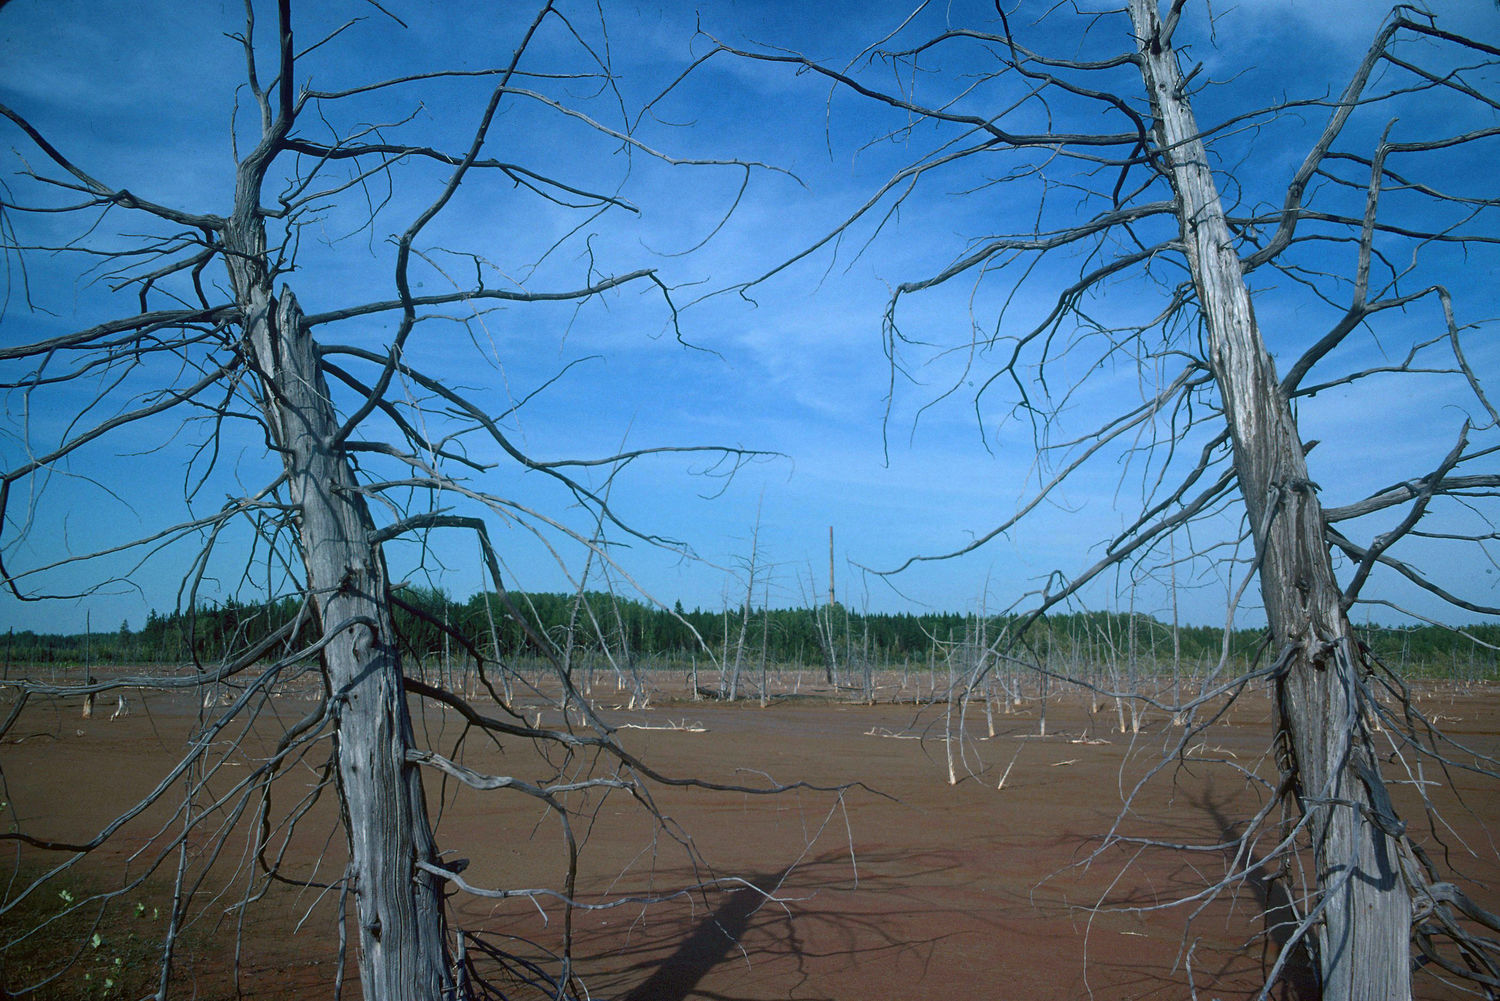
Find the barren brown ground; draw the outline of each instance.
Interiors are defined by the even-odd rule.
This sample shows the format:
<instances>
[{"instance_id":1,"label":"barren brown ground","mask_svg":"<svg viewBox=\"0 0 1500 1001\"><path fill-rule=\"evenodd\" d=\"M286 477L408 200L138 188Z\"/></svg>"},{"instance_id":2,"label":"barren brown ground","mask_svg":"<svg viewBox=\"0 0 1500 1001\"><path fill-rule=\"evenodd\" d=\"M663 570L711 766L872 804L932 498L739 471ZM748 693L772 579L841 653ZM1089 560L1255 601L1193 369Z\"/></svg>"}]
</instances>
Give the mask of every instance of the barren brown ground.
<instances>
[{"instance_id":1,"label":"barren brown ground","mask_svg":"<svg viewBox=\"0 0 1500 1001\"><path fill-rule=\"evenodd\" d=\"M802 790L772 796L653 787L657 807L695 847L699 863L620 791L591 800L577 896L597 902L724 877L719 889L574 915L576 972L593 997L624 999L811 999L993 997L1021 999L1180 999L1252 997L1275 954L1263 931L1268 884L1256 878L1204 905L1165 906L1224 876L1225 854L1121 846L1090 858L1110 829L1180 842L1213 843L1249 816L1264 795L1239 769L1268 774L1269 711L1264 697L1251 694L1125 805L1126 795L1182 732L1153 711L1139 734L1118 733L1112 705L1092 715L1083 695L1066 691L1048 705L1048 735L1039 737L1035 702L995 714L996 736L989 737L983 710L972 709L956 786L948 783L941 707L811 698L731 705L658 697L649 711L617 709L613 683L594 699L626 747L666 774L742 785L863 783L841 794ZM86 839L169 771L198 715L188 700L147 694L124 720L80 719L77 702L35 700L0 747L8 822L45 837ZM337 963L336 893L276 885L247 911L236 909L252 867L243 864L247 825L239 821L197 901L197 922L178 972L183 997L233 998L236 937L240 997L332 997ZM472 861L463 878L486 887L559 886L563 867L557 823L526 797L461 791L428 775L440 846ZM1500 799L1478 776L1423 774L1450 828L1433 832L1417 815L1416 784L1393 772L1397 800L1435 858L1445 857L1494 909L1500 868L1489 833L1500 821ZM560 947L563 923L557 903L458 897L455 924L525 953ZM1500 694L1491 687L1431 685L1421 689L1422 708L1477 751L1495 755ZM303 819L286 862L287 871L328 881L341 873L343 845L327 801ZM147 855L131 858L171 818L159 809L126 826L75 879L117 886L122 872L140 872ZM219 794L308 704L288 694L207 786ZM524 741L488 751L474 740L463 760L476 769L534 779L547 777ZM461 730L456 715L432 710L418 721L430 746L449 752ZM318 754L287 771L275 810L282 811L315 784ZM165 882L159 878L125 898L121 906L165 904ZM0 860L0 880L21 863L34 872L43 853L10 848ZM1312 997L1306 973L1296 969L1276 997ZM62 979L39 996L106 995ZM1420 997L1461 996L1428 975L1417 980ZM191 841L199 854L224 837L207 830ZM118 938L123 919L118 909L98 927ZM350 961L346 996L358 996Z\"/></svg>"}]
</instances>

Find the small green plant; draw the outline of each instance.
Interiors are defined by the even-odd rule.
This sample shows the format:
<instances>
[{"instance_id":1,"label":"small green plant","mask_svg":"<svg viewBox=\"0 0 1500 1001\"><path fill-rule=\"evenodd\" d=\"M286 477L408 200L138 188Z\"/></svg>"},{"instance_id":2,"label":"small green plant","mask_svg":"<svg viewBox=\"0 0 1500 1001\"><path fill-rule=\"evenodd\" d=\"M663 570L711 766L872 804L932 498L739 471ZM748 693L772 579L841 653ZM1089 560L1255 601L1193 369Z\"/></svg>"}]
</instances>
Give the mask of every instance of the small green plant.
<instances>
[{"instance_id":1,"label":"small green plant","mask_svg":"<svg viewBox=\"0 0 1500 1001\"><path fill-rule=\"evenodd\" d=\"M99 882L93 873L77 868L68 875L68 886L56 886L47 894L36 893L18 901L1 900L12 905L0 925L0 999L47 980L45 992L23 995L66 1001L100 1001L147 996L155 990L159 973L160 943L159 939L160 895L145 886L128 897L110 897L115 886ZM0 864L0 886L26 886L46 872L39 863L24 862L18 867ZM25 935L27 929L41 929L35 934Z\"/></svg>"}]
</instances>

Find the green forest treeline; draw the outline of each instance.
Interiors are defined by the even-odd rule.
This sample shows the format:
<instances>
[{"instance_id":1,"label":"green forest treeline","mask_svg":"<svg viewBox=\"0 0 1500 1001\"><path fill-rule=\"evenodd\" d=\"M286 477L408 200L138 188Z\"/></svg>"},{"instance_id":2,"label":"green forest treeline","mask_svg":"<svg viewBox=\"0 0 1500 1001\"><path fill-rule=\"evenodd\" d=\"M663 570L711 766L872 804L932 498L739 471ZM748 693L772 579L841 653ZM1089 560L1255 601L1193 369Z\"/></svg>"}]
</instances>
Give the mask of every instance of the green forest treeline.
<instances>
[{"instance_id":1,"label":"green forest treeline","mask_svg":"<svg viewBox=\"0 0 1500 1001\"><path fill-rule=\"evenodd\" d=\"M617 662L648 669L659 663L740 654L746 664L821 665L830 651L838 664L900 665L941 659L957 645L981 639L992 644L1013 621L1007 617L952 613L861 613L836 605L819 609L752 609L745 620L742 611L668 610L607 594L512 593L507 599L528 625L531 637L496 595L476 595L461 603L434 589L406 588L398 592L397 627L409 655L422 659L440 656L466 660L469 646L489 659L535 653L538 641L585 656L607 652ZM143 629L55 636L11 630L3 638L5 664L178 664L194 660L213 661L253 643L295 619L300 605L290 598L264 606L231 600L186 612L150 613ZM1146 616L1090 611L1051 616L1033 625L1025 638L1031 652L1097 661L1130 657L1142 666L1171 664L1174 654L1172 626ZM1438 626L1362 627L1361 638L1385 663L1414 673L1475 678L1496 677L1500 624L1467 625L1466 636ZM1216 661L1225 638L1221 628L1194 626L1177 629L1176 658L1186 666ZM1261 630L1243 629L1229 636L1231 654L1237 658L1254 656L1264 636Z\"/></svg>"}]
</instances>

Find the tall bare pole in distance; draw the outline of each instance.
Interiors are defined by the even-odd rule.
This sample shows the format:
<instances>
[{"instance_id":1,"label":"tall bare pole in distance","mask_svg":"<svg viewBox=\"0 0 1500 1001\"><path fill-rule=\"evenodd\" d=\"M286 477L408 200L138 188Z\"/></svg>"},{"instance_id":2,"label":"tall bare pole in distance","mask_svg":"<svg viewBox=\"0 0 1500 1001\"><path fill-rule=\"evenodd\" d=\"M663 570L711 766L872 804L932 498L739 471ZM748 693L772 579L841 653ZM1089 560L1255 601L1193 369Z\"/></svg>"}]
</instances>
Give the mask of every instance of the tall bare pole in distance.
<instances>
[{"instance_id":1,"label":"tall bare pole in distance","mask_svg":"<svg viewBox=\"0 0 1500 1001\"><path fill-rule=\"evenodd\" d=\"M836 603L835 590L834 563L834 529L832 525L829 526L829 571L828 603L830 607Z\"/></svg>"}]
</instances>

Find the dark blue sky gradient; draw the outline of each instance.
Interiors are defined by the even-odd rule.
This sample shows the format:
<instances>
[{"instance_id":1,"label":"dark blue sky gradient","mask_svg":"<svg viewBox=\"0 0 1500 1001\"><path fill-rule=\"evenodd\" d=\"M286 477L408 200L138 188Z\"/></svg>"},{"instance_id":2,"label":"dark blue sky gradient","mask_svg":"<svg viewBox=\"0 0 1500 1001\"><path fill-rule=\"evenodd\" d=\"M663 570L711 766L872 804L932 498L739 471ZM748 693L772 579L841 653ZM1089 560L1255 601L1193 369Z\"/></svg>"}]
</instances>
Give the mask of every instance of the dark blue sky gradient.
<instances>
[{"instance_id":1,"label":"dark blue sky gradient","mask_svg":"<svg viewBox=\"0 0 1500 1001\"><path fill-rule=\"evenodd\" d=\"M655 267L681 310L678 330L657 288L637 284L583 306L521 305L419 325L406 359L501 412L567 368L567 373L503 424L535 458L585 457L652 445L728 445L783 454L748 466L726 485L701 455L639 461L612 486L611 503L633 528L686 542L697 559L610 531L616 586L692 607L737 604L756 519L772 605L803 604L825 587L827 528L834 525L841 599L868 610L1007 608L1054 573L1077 574L1133 515L1164 473L1165 454L1103 453L1014 530L962 559L921 564L891 580L861 572L960 548L1016 512L1108 416L1139 402L1166 370L1107 355L1104 336L1070 326L1035 393L1060 408L1044 454L1013 389L999 384L975 400L1003 349L968 352L972 337L1013 335L1036 321L1089 258L1072 250L1045 260L1017 287L1022 264L902 299L896 318L908 339L894 383L883 347L882 315L895 285L929 276L992 236L1070 224L1100 211L1119 172L1038 153L993 152L926 175L895 213L890 197L839 240L742 294L732 291L834 231L895 172L959 137L792 69L718 55L638 116L715 38L744 48L796 50L923 101L990 116L1015 103L1003 124L1013 130L1124 131L1126 117L1069 99L1027 100L1020 81L987 79L997 63L985 44L953 40L922 56L920 73L899 73L864 53L912 13L902 4L604 4L616 92L604 87L571 32L606 48L595 7L563 4L526 56L522 82L637 138L635 151L536 99L508 97L489 135L488 154L632 203L640 212L570 213L496 177L474 178L425 233L415 293L446 291L481 271L489 284L572 289L588 276ZM236 140L242 153L257 129L244 81L239 2L103 4L12 0L0 13L0 98L105 183L196 212L229 212ZM1 543L12 572L144 536L255 491L277 471L253 422L233 416L219 429L201 411L120 430L14 494ZM1201 62L1195 108L1205 127L1278 102L1336 96L1383 20L1379 4L1284 2L1222 6L1212 27L1196 6L1178 36L1187 67ZM1325 505L1337 506L1435 467L1466 420L1488 421L1458 377L1435 372L1330 389L1297 404ZM399 74L503 64L534 10L510 3L385 3L407 27L354 0L296 7L298 47L362 18L302 60L298 85L331 91ZM290 283L309 314L392 295L392 239L446 180L447 168L412 163L333 198L302 232ZM177 605L197 539L26 579L41 593L99 592L30 604L0 596L0 626L55 631L110 628ZM504 462L477 485L515 502L492 526L513 588L560 591L601 570L542 520L590 537L594 522L546 478ZM0 347L35 341L131 311L78 256L31 252L8 257ZM0 449L4 467L186 375L173 358L149 358L120 381L7 394ZM1300 248L1297 274L1255 273L1258 321L1283 367L1338 320L1356 250L1346 239ZM1213 143L1231 215L1274 207L1329 111L1308 106L1231 125ZM332 110L336 127L453 149L463 146L493 83L483 77L390 88ZM1470 365L1498 387L1496 251L1383 242L1406 290L1441 282L1451 290ZM1176 572L1185 620L1217 624L1243 576L1249 546L1209 548L1241 532L1233 504L1173 545L1208 551ZM1337 147L1365 155L1388 123L1396 141L1495 127L1495 109L1424 91L1358 115ZM1065 59L1105 58L1130 46L1121 17L1082 18L1024 3L1009 19L1023 45ZM1437 302L1426 299L1352 336L1307 382L1395 360L1443 328ZM297 572L270 562L242 522L219 539L201 598L287 593ZM480 585L474 541L457 533L389 549L394 575L464 596ZM1482 549L1411 538L1397 552L1478 604L1500 605L1500 574ZM1104 327L1147 320L1183 272L1165 258L1101 287L1085 310ZM1422 162L1391 161L1452 192L1496 197L1493 138ZM999 32L992 4L928 4L884 48L906 48L950 25ZM60 203L20 175L44 158L6 122L5 199ZM1446 28L1500 42L1500 17L1488 3L1434 4ZM396 322L389 314L318 330L324 341L383 351ZM1462 215L1413 192L1390 193L1387 220L1426 228ZM78 234L78 217L9 214L22 243L54 246ZM1442 620L1469 620L1396 579L1371 584L1370 595ZM100 220L91 244L122 247L148 224L114 211ZM1364 192L1319 178L1312 189L1323 209L1358 215ZM1475 532L1481 516L1444 500L1423 528ZM1136 610L1169 615L1165 568L1134 590ZM1092 607L1128 607L1126 579L1112 574L1084 593ZM1413 41L1401 52L1444 72L1459 58L1438 42ZM1218 428L1156 431L1190 455ZM1099 77L1141 106L1130 67ZM670 165L648 151L683 159L757 161L749 173L731 165ZM1390 510L1350 529L1364 541L1400 519ZM1386 66L1375 91L1411 84L1411 76ZM300 134L319 141L332 134L307 113ZM1140 236L1161 239L1175 222L1143 221ZM1396 609L1377 605L1355 617L1398 622ZM500 462L496 448L475 439L473 456ZM269 40L275 6L260 12L259 36ZM1465 225L1495 236L1493 212ZM1259 622L1252 587L1239 621ZM1479 426L1470 441L1495 443L1496 428ZM1493 71L1474 81L1500 94ZM1213 423L1209 398L1194 413Z\"/></svg>"}]
</instances>

